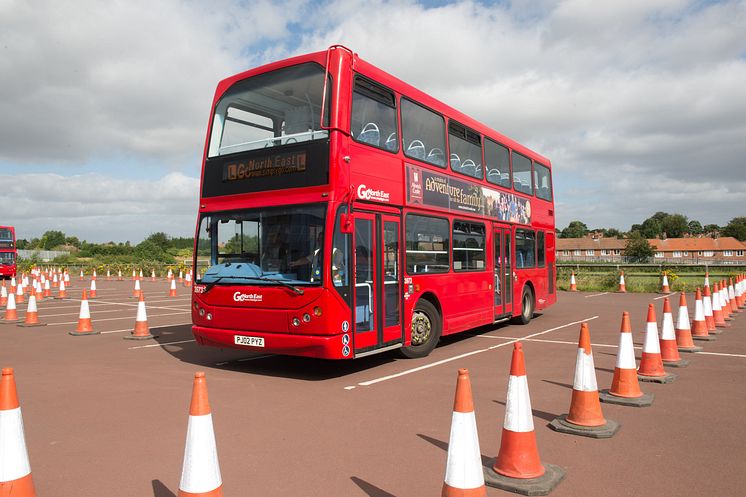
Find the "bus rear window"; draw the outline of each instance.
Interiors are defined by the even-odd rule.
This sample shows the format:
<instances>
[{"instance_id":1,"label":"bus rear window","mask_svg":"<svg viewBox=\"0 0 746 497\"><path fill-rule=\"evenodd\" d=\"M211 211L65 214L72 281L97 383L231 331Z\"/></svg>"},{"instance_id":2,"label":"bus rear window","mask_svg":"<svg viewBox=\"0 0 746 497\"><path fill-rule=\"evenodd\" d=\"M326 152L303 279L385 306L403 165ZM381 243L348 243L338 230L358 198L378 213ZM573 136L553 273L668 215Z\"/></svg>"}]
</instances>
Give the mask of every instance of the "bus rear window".
<instances>
[{"instance_id":1,"label":"bus rear window","mask_svg":"<svg viewBox=\"0 0 746 497\"><path fill-rule=\"evenodd\" d=\"M536 191L536 197L549 201L552 201L552 190L551 173L549 168L538 163L534 163L534 180Z\"/></svg>"}]
</instances>

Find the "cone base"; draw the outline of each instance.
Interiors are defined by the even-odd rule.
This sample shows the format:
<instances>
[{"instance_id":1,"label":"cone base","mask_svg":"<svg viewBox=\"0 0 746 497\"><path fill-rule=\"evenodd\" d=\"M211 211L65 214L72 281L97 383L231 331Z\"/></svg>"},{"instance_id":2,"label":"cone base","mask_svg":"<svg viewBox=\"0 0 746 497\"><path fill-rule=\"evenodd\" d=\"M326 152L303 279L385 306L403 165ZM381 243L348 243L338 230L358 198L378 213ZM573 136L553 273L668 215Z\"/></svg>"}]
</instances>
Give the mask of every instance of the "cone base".
<instances>
[{"instance_id":1,"label":"cone base","mask_svg":"<svg viewBox=\"0 0 746 497\"><path fill-rule=\"evenodd\" d=\"M567 421L567 414L562 414L549 423L549 427L558 432L599 439L604 438L610 438L616 434L620 427L619 423L612 420L606 419L606 423L603 425L590 427L578 425Z\"/></svg>"},{"instance_id":2,"label":"cone base","mask_svg":"<svg viewBox=\"0 0 746 497\"><path fill-rule=\"evenodd\" d=\"M68 332L68 334L73 336L77 336L94 335L100 334L100 331L91 331L85 332L72 331Z\"/></svg>"},{"instance_id":3,"label":"cone base","mask_svg":"<svg viewBox=\"0 0 746 497\"><path fill-rule=\"evenodd\" d=\"M44 323L38 322L40 323L25 324L27 323L18 323L17 326L22 327L37 327L46 326L47 324L48 323Z\"/></svg>"},{"instance_id":4,"label":"cone base","mask_svg":"<svg viewBox=\"0 0 746 497\"><path fill-rule=\"evenodd\" d=\"M681 359L672 361L664 360L663 361L664 366L668 367L683 368L688 366L689 365L689 361L684 359Z\"/></svg>"},{"instance_id":5,"label":"cone base","mask_svg":"<svg viewBox=\"0 0 746 497\"><path fill-rule=\"evenodd\" d=\"M540 477L529 479L524 479L512 478L501 475L492 469L497 459L491 459L487 465L483 468L485 484L492 487L528 496L542 496L547 495L565 478L566 474L565 470L558 466L546 463L542 463L545 469L545 473Z\"/></svg>"},{"instance_id":6,"label":"cone base","mask_svg":"<svg viewBox=\"0 0 746 497\"><path fill-rule=\"evenodd\" d=\"M679 352L690 353L695 353L700 352L704 349L703 348L698 346L694 346L690 347L678 347Z\"/></svg>"},{"instance_id":7,"label":"cone base","mask_svg":"<svg viewBox=\"0 0 746 497\"><path fill-rule=\"evenodd\" d=\"M55 300L66 300L68 297L67 296L63 297L55 296L56 297L51 297Z\"/></svg>"},{"instance_id":8,"label":"cone base","mask_svg":"<svg viewBox=\"0 0 746 497\"><path fill-rule=\"evenodd\" d=\"M702 341L713 341L717 340L717 337L710 335L693 335L692 338L693 340Z\"/></svg>"},{"instance_id":9,"label":"cone base","mask_svg":"<svg viewBox=\"0 0 746 497\"><path fill-rule=\"evenodd\" d=\"M630 398L617 396L610 393L608 389L599 391L599 398L601 402L618 405L637 407L648 407L652 405L654 398L654 394L643 394L642 396Z\"/></svg>"},{"instance_id":10,"label":"cone base","mask_svg":"<svg viewBox=\"0 0 746 497\"><path fill-rule=\"evenodd\" d=\"M20 322L22 320L18 319L12 320L0 319L0 324L15 324Z\"/></svg>"},{"instance_id":11,"label":"cone base","mask_svg":"<svg viewBox=\"0 0 746 497\"><path fill-rule=\"evenodd\" d=\"M123 339L128 340L139 340L152 339L157 338L157 336L150 334L146 335L136 335L124 336Z\"/></svg>"},{"instance_id":12,"label":"cone base","mask_svg":"<svg viewBox=\"0 0 746 497\"><path fill-rule=\"evenodd\" d=\"M672 373L667 373L663 375L659 376L653 376L643 375L638 373L638 380L640 381L656 383L664 384L668 384L673 382L677 379L677 375Z\"/></svg>"}]
</instances>

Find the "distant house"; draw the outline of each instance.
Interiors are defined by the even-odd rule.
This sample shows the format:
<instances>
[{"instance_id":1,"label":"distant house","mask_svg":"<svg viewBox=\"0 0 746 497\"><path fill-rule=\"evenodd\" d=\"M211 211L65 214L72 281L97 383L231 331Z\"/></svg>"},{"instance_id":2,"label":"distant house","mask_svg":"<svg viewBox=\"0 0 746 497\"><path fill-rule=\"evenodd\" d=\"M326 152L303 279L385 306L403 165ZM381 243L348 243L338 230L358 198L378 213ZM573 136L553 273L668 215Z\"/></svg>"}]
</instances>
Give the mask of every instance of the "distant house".
<instances>
[{"instance_id":1,"label":"distant house","mask_svg":"<svg viewBox=\"0 0 746 497\"><path fill-rule=\"evenodd\" d=\"M731 237L703 238L685 238L649 239L648 241L655 251L652 261L664 263L703 264L709 263L724 264L746 264L746 244ZM626 239L606 238L595 236L582 238L557 238L557 262L625 262L624 255Z\"/></svg>"}]
</instances>

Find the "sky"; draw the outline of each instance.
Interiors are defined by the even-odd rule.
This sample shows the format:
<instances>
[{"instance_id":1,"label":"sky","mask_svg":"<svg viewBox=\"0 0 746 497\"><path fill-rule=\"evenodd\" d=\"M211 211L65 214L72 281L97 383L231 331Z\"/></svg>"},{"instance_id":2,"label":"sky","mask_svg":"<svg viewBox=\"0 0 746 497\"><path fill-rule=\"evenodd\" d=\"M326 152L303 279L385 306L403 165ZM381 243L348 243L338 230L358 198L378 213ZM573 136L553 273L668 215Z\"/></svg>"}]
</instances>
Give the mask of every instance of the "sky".
<instances>
[{"instance_id":1,"label":"sky","mask_svg":"<svg viewBox=\"0 0 746 497\"><path fill-rule=\"evenodd\" d=\"M193 236L196 220L201 160L212 99L218 80L258 65L342 43L364 59L552 159L557 228L579 219L591 227L614 227L625 231L658 211L681 213L704 224L723 224L746 211L746 0L718 1L674 0L525 0L490 2L349 0L313 1L177 0L104 2L91 0L0 0L0 225L15 225L18 238L34 238L52 229L93 242L124 241L138 242L157 231L174 236Z\"/></svg>"}]
</instances>

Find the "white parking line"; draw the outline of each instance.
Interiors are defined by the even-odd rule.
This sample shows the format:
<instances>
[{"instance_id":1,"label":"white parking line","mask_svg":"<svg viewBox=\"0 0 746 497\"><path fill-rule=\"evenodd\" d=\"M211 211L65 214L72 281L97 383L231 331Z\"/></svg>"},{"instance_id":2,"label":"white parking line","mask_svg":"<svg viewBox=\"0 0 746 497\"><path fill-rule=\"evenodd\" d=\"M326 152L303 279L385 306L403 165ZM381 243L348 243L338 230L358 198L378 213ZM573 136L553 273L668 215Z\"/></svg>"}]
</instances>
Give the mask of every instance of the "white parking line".
<instances>
[{"instance_id":1,"label":"white parking line","mask_svg":"<svg viewBox=\"0 0 746 497\"><path fill-rule=\"evenodd\" d=\"M659 300L668 297L672 295L675 295L675 293L669 293L655 298L652 300Z\"/></svg>"},{"instance_id":2,"label":"white parking line","mask_svg":"<svg viewBox=\"0 0 746 497\"><path fill-rule=\"evenodd\" d=\"M606 295L610 293L611 292L604 292L602 293L594 294L585 296L585 298L589 298L594 297Z\"/></svg>"},{"instance_id":3,"label":"white parking line","mask_svg":"<svg viewBox=\"0 0 746 497\"><path fill-rule=\"evenodd\" d=\"M152 330L156 330L162 328L166 328L176 326L192 325L191 321L186 323L181 323L169 325L165 325L156 327L152 327L148 328L152 331ZM132 332L134 328L128 328L128 329L105 331L101 332L101 334L111 334L115 333L128 332L126 331Z\"/></svg>"},{"instance_id":4,"label":"white parking line","mask_svg":"<svg viewBox=\"0 0 746 497\"><path fill-rule=\"evenodd\" d=\"M699 352L695 355L709 355L718 356L735 357L746 358L746 354L732 354L724 353L704 352Z\"/></svg>"},{"instance_id":5,"label":"white parking line","mask_svg":"<svg viewBox=\"0 0 746 497\"><path fill-rule=\"evenodd\" d=\"M191 340L186 340L180 341L170 342L159 344L144 345L142 346L129 347L130 350L148 348L159 347L163 347L169 345L187 343L193 342L197 341L193 339Z\"/></svg>"},{"instance_id":6,"label":"white parking line","mask_svg":"<svg viewBox=\"0 0 746 497\"><path fill-rule=\"evenodd\" d=\"M128 316L124 317L112 318L96 319L92 319L93 323L107 321L129 319L129 320L133 319L132 316ZM188 314L187 310L182 312L161 314L153 315L149 315L148 318L153 318L169 316L176 315L181 315ZM74 322L52 323L48 323L48 326L56 326L65 325L78 324L78 321L72 321Z\"/></svg>"},{"instance_id":7,"label":"white parking line","mask_svg":"<svg viewBox=\"0 0 746 497\"><path fill-rule=\"evenodd\" d=\"M594 316L588 318L573 322L532 334L525 337L512 339L506 342L483 349L477 350L425 365L400 372L395 374L358 383L357 386L369 386L434 367L467 357L485 352L517 342L545 334L550 332L596 319L600 316ZM343 387L347 390L355 389L355 386Z\"/></svg>"}]
</instances>

